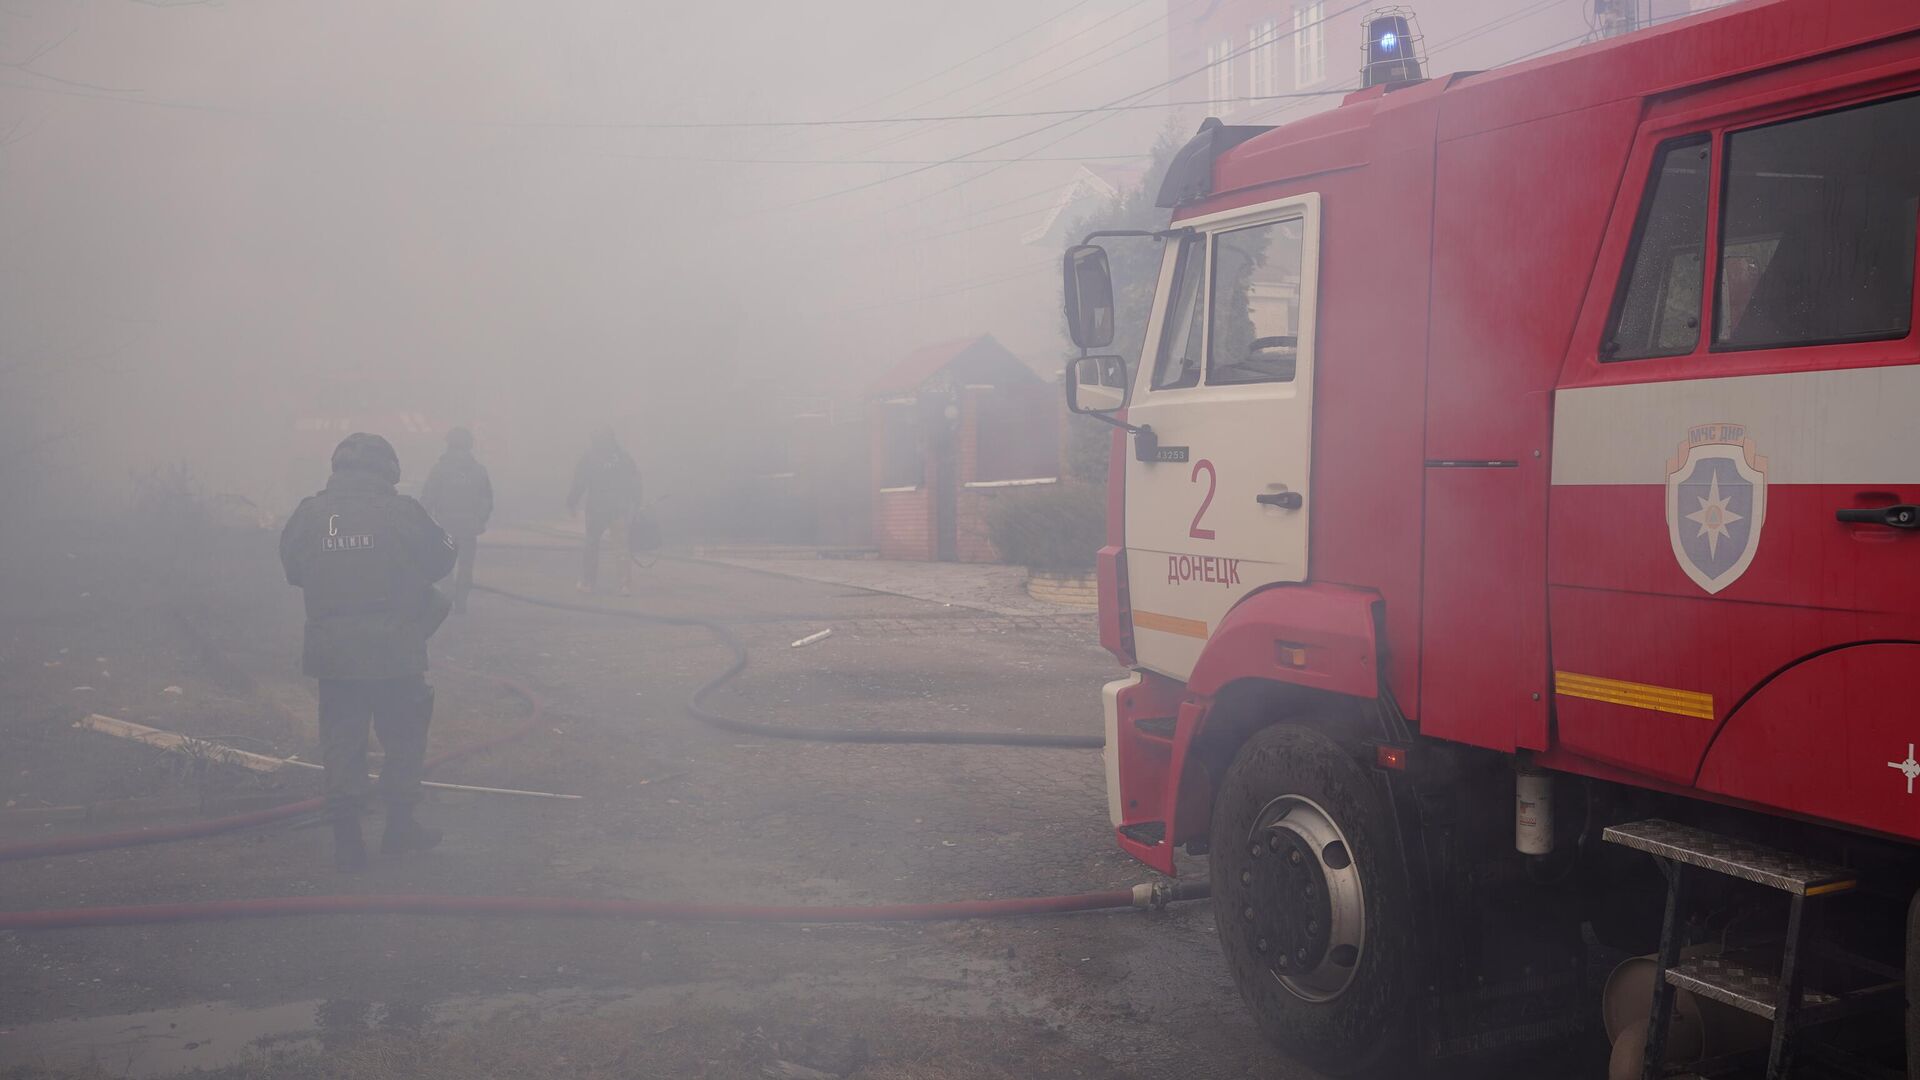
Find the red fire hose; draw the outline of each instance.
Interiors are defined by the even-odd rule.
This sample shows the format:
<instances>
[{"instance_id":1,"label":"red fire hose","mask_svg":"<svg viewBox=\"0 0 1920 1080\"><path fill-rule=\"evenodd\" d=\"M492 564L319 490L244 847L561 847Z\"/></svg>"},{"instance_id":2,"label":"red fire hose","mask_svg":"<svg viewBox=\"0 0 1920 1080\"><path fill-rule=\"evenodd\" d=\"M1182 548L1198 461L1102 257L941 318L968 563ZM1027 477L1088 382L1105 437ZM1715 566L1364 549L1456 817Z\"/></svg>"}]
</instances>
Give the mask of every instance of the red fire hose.
<instances>
[{"instance_id":1,"label":"red fire hose","mask_svg":"<svg viewBox=\"0 0 1920 1080\"><path fill-rule=\"evenodd\" d=\"M551 897L396 895L352 895L285 897L143 905L0 912L0 930L25 930L341 914L394 914L608 918L635 921L817 923L959 920L1133 908L1161 908L1172 902L1207 898L1207 884L1163 882L1101 892L1056 896L935 903L852 906L767 906ZM723 624L699 618L662 616L548 600L477 586L477 590L548 607L708 629L733 653L733 663L693 693L687 709L698 720L727 730L770 737L834 742L947 743L1065 748L1100 746L1101 738L1009 732L943 732L851 731L766 725L719 716L701 707L702 698L740 673L748 664L745 649ZM315 797L259 811L180 825L63 838L0 848L0 862L146 845L235 831L285 820L321 810L326 800ZM518 681L488 674L530 705L527 721L509 732L428 758L428 770L530 735L542 725L543 705L537 695Z\"/></svg>"},{"instance_id":2,"label":"red fire hose","mask_svg":"<svg viewBox=\"0 0 1920 1080\"><path fill-rule=\"evenodd\" d=\"M108 833L69 836L43 841L0 847L0 862L140 846L220 834L265 825L319 811L326 805L323 797L316 797L251 812L170 826L141 828ZM427 770L481 753L503 744L526 737L542 727L544 707L537 695L522 683L506 677L485 674L528 703L531 712L524 724L508 732L429 757L424 765Z\"/></svg>"},{"instance_id":3,"label":"red fire hose","mask_svg":"<svg viewBox=\"0 0 1920 1080\"><path fill-rule=\"evenodd\" d=\"M1205 883L1162 883L1073 895L938 903L849 906L767 906L552 897L401 895L349 895L286 897L107 907L0 912L0 930L29 930L340 914L396 914L517 917L536 916L687 922L844 923L957 920L1134 908L1159 908L1173 902L1206 898L1209 889Z\"/></svg>"}]
</instances>

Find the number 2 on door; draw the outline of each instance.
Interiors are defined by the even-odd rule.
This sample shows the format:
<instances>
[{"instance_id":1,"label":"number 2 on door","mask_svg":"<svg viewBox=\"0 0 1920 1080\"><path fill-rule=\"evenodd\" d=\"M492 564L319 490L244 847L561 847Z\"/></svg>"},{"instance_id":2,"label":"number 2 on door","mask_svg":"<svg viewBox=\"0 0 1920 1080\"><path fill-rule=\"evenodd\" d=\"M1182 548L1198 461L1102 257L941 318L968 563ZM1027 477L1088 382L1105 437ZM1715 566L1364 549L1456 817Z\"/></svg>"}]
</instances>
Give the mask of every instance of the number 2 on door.
<instances>
[{"instance_id":1,"label":"number 2 on door","mask_svg":"<svg viewBox=\"0 0 1920 1080\"><path fill-rule=\"evenodd\" d=\"M1201 527L1201 521L1212 501L1217 483L1217 478L1214 465L1210 460L1203 459L1195 461L1189 481L1197 483L1199 476L1203 470L1208 478L1207 490L1192 520L1188 535L1192 538L1207 540L1215 540L1215 530Z\"/></svg>"}]
</instances>

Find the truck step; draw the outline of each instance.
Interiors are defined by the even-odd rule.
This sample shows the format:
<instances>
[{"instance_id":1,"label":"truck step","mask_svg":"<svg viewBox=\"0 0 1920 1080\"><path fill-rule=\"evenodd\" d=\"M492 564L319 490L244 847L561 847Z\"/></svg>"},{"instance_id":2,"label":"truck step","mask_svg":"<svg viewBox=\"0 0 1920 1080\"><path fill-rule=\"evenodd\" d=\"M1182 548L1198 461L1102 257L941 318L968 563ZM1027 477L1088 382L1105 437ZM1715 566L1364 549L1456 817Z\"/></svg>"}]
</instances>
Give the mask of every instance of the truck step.
<instances>
[{"instance_id":1,"label":"truck step","mask_svg":"<svg viewBox=\"0 0 1920 1080\"><path fill-rule=\"evenodd\" d=\"M1904 1000L1903 985L1888 980L1885 972L1868 969L1866 977L1838 993L1808 985L1807 957L1812 953L1839 952L1814 939L1816 912L1828 904L1821 898L1846 894L1857 886L1857 877L1846 869L1747 841L1660 819L1606 827L1604 840L1651 854L1666 873L1668 888L1641 1076L1649 1079L1665 1075L1662 1064L1676 990L1683 989L1770 1021L1772 1028L1763 1071L1767 1080L1785 1080L1793 1071L1796 1052L1812 1058L1831 1048L1802 1037L1808 1028L1872 1009L1897 1005ZM1691 880L1701 872L1723 875L1788 894L1787 926L1778 956L1767 959L1778 968L1777 974L1724 955L1683 957ZM1853 974L1828 972L1851 980Z\"/></svg>"},{"instance_id":2,"label":"truck step","mask_svg":"<svg viewBox=\"0 0 1920 1080\"><path fill-rule=\"evenodd\" d=\"M1777 974L1718 956L1695 956L1687 959L1665 973L1667 981L1677 987L1771 1021L1775 1019L1779 994L1779 982ZM1802 992L1802 1008L1809 1010L1834 1004L1840 998L1806 986Z\"/></svg>"},{"instance_id":3,"label":"truck step","mask_svg":"<svg viewBox=\"0 0 1920 1080\"><path fill-rule=\"evenodd\" d=\"M1800 896L1818 896L1850 890L1858 883L1851 871L1757 844L1660 819L1647 820L1605 828L1604 840L1667 859Z\"/></svg>"},{"instance_id":4,"label":"truck step","mask_svg":"<svg viewBox=\"0 0 1920 1080\"><path fill-rule=\"evenodd\" d=\"M1666 973L1668 983L1768 1020L1775 1021L1781 992L1777 973L1721 956L1695 956L1684 960ZM1842 992L1833 992L1803 985L1801 1005L1794 1018L1794 1027L1808 1027L1877 1008L1895 1006L1903 995L1901 982L1885 981Z\"/></svg>"}]
</instances>

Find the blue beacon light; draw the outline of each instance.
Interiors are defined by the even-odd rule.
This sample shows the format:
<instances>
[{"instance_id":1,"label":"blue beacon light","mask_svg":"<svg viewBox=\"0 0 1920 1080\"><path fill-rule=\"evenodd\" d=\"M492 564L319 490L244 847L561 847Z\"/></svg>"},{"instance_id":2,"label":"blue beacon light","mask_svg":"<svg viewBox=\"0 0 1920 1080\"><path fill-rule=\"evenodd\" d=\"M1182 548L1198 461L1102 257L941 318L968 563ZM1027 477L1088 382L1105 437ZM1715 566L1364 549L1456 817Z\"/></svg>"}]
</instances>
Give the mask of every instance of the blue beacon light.
<instances>
[{"instance_id":1,"label":"blue beacon light","mask_svg":"<svg viewBox=\"0 0 1920 1080\"><path fill-rule=\"evenodd\" d=\"M1391 52L1395 51L1398 39L1396 34L1391 31L1384 32L1379 40L1379 45L1384 52Z\"/></svg>"}]
</instances>

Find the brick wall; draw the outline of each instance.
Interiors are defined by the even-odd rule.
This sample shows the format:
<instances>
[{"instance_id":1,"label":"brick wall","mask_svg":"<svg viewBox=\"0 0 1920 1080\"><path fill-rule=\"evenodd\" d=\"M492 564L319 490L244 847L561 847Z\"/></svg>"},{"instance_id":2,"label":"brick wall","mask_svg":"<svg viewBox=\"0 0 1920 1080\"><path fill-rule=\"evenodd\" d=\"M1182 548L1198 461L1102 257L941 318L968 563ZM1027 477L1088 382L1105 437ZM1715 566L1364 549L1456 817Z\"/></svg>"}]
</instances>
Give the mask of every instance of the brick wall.
<instances>
[{"instance_id":1,"label":"brick wall","mask_svg":"<svg viewBox=\"0 0 1920 1080\"><path fill-rule=\"evenodd\" d=\"M924 486L908 491L876 492L874 504L874 535L880 558L931 562L937 557L931 501L928 490Z\"/></svg>"},{"instance_id":2,"label":"brick wall","mask_svg":"<svg viewBox=\"0 0 1920 1080\"><path fill-rule=\"evenodd\" d=\"M955 556L960 562L991 563L1002 561L991 540L988 522L995 501L1018 489L965 487L968 483L983 479L1002 480L1008 477L981 477L982 409L999 409L1004 417L1007 403L995 397L1001 391L967 386L957 393L960 415L953 442L955 458ZM939 557L933 478L938 475L937 464L930 459L924 462L922 483L910 490L885 490L887 468L883 465L888 449L884 422L871 425L873 509L871 518L874 541L882 558L932 562ZM1039 433L1049 445L1055 440L1052 432Z\"/></svg>"},{"instance_id":3,"label":"brick wall","mask_svg":"<svg viewBox=\"0 0 1920 1080\"><path fill-rule=\"evenodd\" d=\"M980 563L998 562L999 558L990 538L986 518L993 494L992 489L967 489L964 484L978 479L980 418L983 401L992 391L969 386L962 395L960 424L957 441L959 490L957 496L956 556L959 562Z\"/></svg>"},{"instance_id":4,"label":"brick wall","mask_svg":"<svg viewBox=\"0 0 1920 1080\"><path fill-rule=\"evenodd\" d=\"M871 444L872 536L881 558L932 562L937 556L932 507L928 486L924 483L910 490L880 490L884 485L884 461L887 451L885 425L877 422L870 425Z\"/></svg>"}]
</instances>

